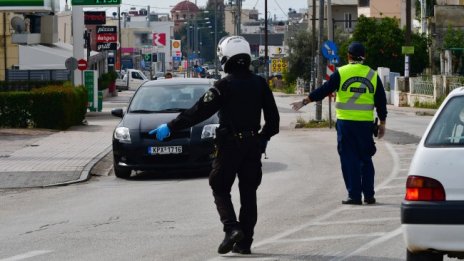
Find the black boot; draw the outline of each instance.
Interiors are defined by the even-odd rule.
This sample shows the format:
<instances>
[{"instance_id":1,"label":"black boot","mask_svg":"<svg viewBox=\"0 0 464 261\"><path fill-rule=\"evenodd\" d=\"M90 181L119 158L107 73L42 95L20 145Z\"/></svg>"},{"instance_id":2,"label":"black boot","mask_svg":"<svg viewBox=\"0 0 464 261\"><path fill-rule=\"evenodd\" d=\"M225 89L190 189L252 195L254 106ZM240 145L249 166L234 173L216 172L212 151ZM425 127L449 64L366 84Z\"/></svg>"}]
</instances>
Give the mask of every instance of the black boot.
<instances>
[{"instance_id":1,"label":"black boot","mask_svg":"<svg viewBox=\"0 0 464 261\"><path fill-rule=\"evenodd\" d=\"M229 232L226 232L224 240L223 240L218 249L218 253L221 254L225 254L229 252L233 249L234 244L238 242L243 239L244 235L242 231L239 229L234 229Z\"/></svg>"},{"instance_id":2,"label":"black boot","mask_svg":"<svg viewBox=\"0 0 464 261\"><path fill-rule=\"evenodd\" d=\"M235 244L233 247L232 252L235 253L247 255L250 255L251 253L251 249L248 247L244 247L238 244Z\"/></svg>"},{"instance_id":3,"label":"black boot","mask_svg":"<svg viewBox=\"0 0 464 261\"><path fill-rule=\"evenodd\" d=\"M362 205L362 201L361 200L357 200L349 198L345 199L347 200L342 200L342 204L355 205Z\"/></svg>"}]
</instances>

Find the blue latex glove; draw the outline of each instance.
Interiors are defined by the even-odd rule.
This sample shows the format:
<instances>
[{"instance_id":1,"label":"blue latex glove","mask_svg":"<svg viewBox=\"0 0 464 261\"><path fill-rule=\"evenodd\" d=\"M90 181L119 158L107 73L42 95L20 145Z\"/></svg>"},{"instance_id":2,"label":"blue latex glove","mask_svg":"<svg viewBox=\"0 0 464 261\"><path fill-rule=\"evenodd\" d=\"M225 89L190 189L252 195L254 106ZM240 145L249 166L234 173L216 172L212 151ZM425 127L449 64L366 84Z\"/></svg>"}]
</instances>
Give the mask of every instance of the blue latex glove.
<instances>
[{"instance_id":1,"label":"blue latex glove","mask_svg":"<svg viewBox=\"0 0 464 261\"><path fill-rule=\"evenodd\" d=\"M170 136L170 131L168 126L166 125L168 124L162 124L156 128L148 132L150 133L147 134L152 135L156 134L156 139L160 141L163 141L165 138Z\"/></svg>"}]
</instances>

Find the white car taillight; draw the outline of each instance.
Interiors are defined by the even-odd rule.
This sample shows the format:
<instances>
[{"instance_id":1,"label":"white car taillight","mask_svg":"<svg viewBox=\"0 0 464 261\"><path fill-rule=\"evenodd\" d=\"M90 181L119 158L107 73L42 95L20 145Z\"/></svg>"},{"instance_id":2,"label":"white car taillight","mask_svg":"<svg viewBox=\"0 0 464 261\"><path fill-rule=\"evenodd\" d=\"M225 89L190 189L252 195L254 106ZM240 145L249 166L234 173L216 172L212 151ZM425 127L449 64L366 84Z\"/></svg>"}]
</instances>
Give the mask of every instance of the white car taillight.
<instances>
[{"instance_id":1,"label":"white car taillight","mask_svg":"<svg viewBox=\"0 0 464 261\"><path fill-rule=\"evenodd\" d=\"M405 200L412 201L442 201L446 200L446 197L444 189L441 183L434 179L426 177L418 176L409 176L406 183L406 193Z\"/></svg>"}]
</instances>

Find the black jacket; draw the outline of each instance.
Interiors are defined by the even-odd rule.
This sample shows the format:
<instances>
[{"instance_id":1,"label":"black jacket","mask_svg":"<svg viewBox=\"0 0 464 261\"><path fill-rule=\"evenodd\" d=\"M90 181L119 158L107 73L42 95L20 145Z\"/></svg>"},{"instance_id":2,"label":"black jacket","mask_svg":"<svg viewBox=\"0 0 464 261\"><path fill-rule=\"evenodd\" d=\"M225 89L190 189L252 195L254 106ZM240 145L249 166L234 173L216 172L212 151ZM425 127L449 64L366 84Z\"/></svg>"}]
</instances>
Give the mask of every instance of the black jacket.
<instances>
[{"instance_id":1,"label":"black jacket","mask_svg":"<svg viewBox=\"0 0 464 261\"><path fill-rule=\"evenodd\" d=\"M279 132L279 123L280 119L277 107L272 93L265 79L250 72L238 74L232 74L216 82L213 87L202 96L193 107L183 112L175 119L168 123L168 126L173 132L190 127L211 117L214 113L218 112L219 119L221 127L226 127L235 133L246 131L259 131L261 128L261 134L268 139ZM261 111L263 111L265 123L262 129L260 125L261 119Z\"/></svg>"}]
</instances>

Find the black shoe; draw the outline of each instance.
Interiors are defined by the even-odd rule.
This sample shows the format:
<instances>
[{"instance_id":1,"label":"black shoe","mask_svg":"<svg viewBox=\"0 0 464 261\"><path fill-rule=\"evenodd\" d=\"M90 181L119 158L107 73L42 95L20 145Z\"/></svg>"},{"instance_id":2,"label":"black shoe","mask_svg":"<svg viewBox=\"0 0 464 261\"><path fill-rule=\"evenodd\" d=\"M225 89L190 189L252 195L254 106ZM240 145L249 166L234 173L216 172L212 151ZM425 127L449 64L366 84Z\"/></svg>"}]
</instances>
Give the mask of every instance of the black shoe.
<instances>
[{"instance_id":1,"label":"black shoe","mask_svg":"<svg viewBox=\"0 0 464 261\"><path fill-rule=\"evenodd\" d=\"M235 253L239 254L250 255L251 253L251 252L250 248L243 248L241 247L237 244L236 243L233 247L232 252Z\"/></svg>"},{"instance_id":2,"label":"black shoe","mask_svg":"<svg viewBox=\"0 0 464 261\"><path fill-rule=\"evenodd\" d=\"M235 229L229 232L226 232L224 240L223 240L218 249L218 253L221 254L225 254L229 252L233 249L234 244L238 242L243 239L244 235L242 231L238 229Z\"/></svg>"},{"instance_id":3,"label":"black shoe","mask_svg":"<svg viewBox=\"0 0 464 261\"><path fill-rule=\"evenodd\" d=\"M346 198L348 199L342 201L342 204L357 205L362 205L362 201L360 200L355 200L350 198Z\"/></svg>"},{"instance_id":4,"label":"black shoe","mask_svg":"<svg viewBox=\"0 0 464 261\"><path fill-rule=\"evenodd\" d=\"M366 198L364 199L364 203L369 204L375 204L376 202L376 201L375 197L370 197L372 198Z\"/></svg>"}]
</instances>

